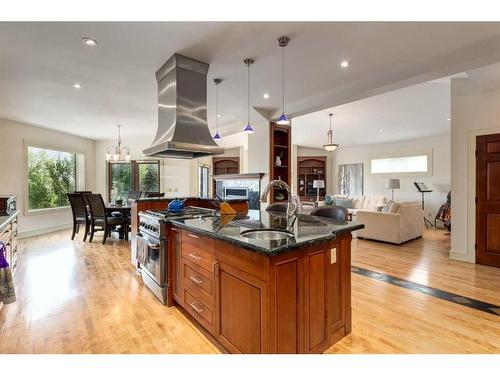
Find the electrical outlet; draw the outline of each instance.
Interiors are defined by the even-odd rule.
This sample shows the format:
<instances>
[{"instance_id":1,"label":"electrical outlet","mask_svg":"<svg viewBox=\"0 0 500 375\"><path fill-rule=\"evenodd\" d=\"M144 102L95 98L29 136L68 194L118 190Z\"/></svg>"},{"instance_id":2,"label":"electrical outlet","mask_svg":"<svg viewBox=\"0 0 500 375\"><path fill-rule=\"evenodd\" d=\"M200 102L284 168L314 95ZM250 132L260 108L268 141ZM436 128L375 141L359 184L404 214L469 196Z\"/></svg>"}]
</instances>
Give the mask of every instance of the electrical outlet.
<instances>
[{"instance_id":1,"label":"electrical outlet","mask_svg":"<svg viewBox=\"0 0 500 375\"><path fill-rule=\"evenodd\" d=\"M335 248L331 248L330 253L331 253L330 260L331 264L337 263L336 262L336 255L337 249Z\"/></svg>"}]
</instances>

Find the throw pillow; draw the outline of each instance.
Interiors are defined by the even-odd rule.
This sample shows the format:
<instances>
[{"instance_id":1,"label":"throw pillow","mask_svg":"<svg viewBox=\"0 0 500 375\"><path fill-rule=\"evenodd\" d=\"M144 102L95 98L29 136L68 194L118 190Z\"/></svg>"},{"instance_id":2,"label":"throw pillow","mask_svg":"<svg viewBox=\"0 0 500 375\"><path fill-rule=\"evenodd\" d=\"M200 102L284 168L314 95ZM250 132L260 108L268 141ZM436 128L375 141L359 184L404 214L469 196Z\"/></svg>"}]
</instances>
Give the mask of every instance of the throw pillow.
<instances>
[{"instance_id":1,"label":"throw pillow","mask_svg":"<svg viewBox=\"0 0 500 375\"><path fill-rule=\"evenodd\" d=\"M331 195L327 195L326 197L325 195L325 205L333 205L335 204L335 200L333 199Z\"/></svg>"},{"instance_id":2,"label":"throw pillow","mask_svg":"<svg viewBox=\"0 0 500 375\"><path fill-rule=\"evenodd\" d=\"M388 202L387 203L382 209L381 212L387 213L390 212L391 207L394 202L392 200Z\"/></svg>"},{"instance_id":3,"label":"throw pillow","mask_svg":"<svg viewBox=\"0 0 500 375\"><path fill-rule=\"evenodd\" d=\"M389 212L390 213L398 213L400 208L400 204L395 202L394 201L391 205Z\"/></svg>"},{"instance_id":4,"label":"throw pillow","mask_svg":"<svg viewBox=\"0 0 500 375\"><path fill-rule=\"evenodd\" d=\"M353 204L353 200L351 199L341 199L337 198L336 200L335 198L335 205L346 208L354 208Z\"/></svg>"}]
</instances>

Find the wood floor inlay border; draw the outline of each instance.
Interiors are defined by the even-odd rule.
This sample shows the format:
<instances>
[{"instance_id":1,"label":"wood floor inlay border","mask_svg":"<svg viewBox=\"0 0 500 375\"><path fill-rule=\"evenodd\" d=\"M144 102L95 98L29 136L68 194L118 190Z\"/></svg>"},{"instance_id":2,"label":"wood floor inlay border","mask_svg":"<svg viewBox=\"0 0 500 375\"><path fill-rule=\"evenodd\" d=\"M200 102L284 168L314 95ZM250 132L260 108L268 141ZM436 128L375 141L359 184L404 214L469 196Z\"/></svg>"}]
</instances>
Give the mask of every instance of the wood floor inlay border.
<instances>
[{"instance_id":1,"label":"wood floor inlay border","mask_svg":"<svg viewBox=\"0 0 500 375\"><path fill-rule=\"evenodd\" d=\"M452 293L442 290L395 277L387 274L374 271L358 267L352 266L351 271L356 274L368 277L372 279L392 284L393 285L411 290L416 292L464 306L491 314L500 316L500 306Z\"/></svg>"}]
</instances>

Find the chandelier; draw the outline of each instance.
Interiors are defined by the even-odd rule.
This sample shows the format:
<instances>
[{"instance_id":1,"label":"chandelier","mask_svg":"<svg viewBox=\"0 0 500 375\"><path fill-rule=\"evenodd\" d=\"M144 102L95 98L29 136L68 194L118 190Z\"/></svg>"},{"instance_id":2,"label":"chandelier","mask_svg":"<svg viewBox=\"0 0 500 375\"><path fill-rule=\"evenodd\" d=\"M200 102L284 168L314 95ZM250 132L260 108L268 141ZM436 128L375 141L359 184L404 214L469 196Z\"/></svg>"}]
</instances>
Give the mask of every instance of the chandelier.
<instances>
[{"instance_id":1,"label":"chandelier","mask_svg":"<svg viewBox=\"0 0 500 375\"><path fill-rule=\"evenodd\" d=\"M329 115L330 119L330 127L327 133L327 135L328 143L323 146L326 151L330 152L335 150L338 148L338 144L333 143L333 139L332 122L332 118L333 114L330 113Z\"/></svg>"},{"instance_id":2,"label":"chandelier","mask_svg":"<svg viewBox=\"0 0 500 375\"><path fill-rule=\"evenodd\" d=\"M122 146L121 133L121 129L122 125L115 125L118 129L118 133L117 144L113 145L107 146L106 159L108 162L111 161L111 157L116 163L123 156L126 162L130 162L131 159L130 148L126 146Z\"/></svg>"}]
</instances>

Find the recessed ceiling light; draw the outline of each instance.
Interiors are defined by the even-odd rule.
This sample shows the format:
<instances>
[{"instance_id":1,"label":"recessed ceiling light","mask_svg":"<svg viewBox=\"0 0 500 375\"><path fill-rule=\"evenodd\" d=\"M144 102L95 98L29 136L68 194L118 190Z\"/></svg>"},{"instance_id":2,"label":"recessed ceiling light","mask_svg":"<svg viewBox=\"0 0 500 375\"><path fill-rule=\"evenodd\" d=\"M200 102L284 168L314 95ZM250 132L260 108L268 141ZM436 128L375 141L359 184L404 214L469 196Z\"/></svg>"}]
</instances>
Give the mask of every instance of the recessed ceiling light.
<instances>
[{"instance_id":1,"label":"recessed ceiling light","mask_svg":"<svg viewBox=\"0 0 500 375\"><path fill-rule=\"evenodd\" d=\"M264 99L269 99L270 95L268 93L264 93L263 96Z\"/></svg>"},{"instance_id":2,"label":"recessed ceiling light","mask_svg":"<svg viewBox=\"0 0 500 375\"><path fill-rule=\"evenodd\" d=\"M349 66L349 61L345 60L341 62L340 65L341 67L346 68Z\"/></svg>"},{"instance_id":3,"label":"recessed ceiling light","mask_svg":"<svg viewBox=\"0 0 500 375\"><path fill-rule=\"evenodd\" d=\"M73 84L73 87L76 89L80 89L81 87L82 86L78 83L74 83L76 84Z\"/></svg>"},{"instance_id":4,"label":"recessed ceiling light","mask_svg":"<svg viewBox=\"0 0 500 375\"><path fill-rule=\"evenodd\" d=\"M451 117L450 119L449 117L445 120L450 121L451 121Z\"/></svg>"},{"instance_id":5,"label":"recessed ceiling light","mask_svg":"<svg viewBox=\"0 0 500 375\"><path fill-rule=\"evenodd\" d=\"M383 133L383 129L379 129L378 131L379 133Z\"/></svg>"},{"instance_id":6,"label":"recessed ceiling light","mask_svg":"<svg viewBox=\"0 0 500 375\"><path fill-rule=\"evenodd\" d=\"M84 44L90 46L95 46L97 45L97 41L91 38L87 37L84 37L81 39Z\"/></svg>"},{"instance_id":7,"label":"recessed ceiling light","mask_svg":"<svg viewBox=\"0 0 500 375\"><path fill-rule=\"evenodd\" d=\"M218 118L222 117L222 114L218 113L220 114L217 114L217 117L220 117Z\"/></svg>"}]
</instances>

